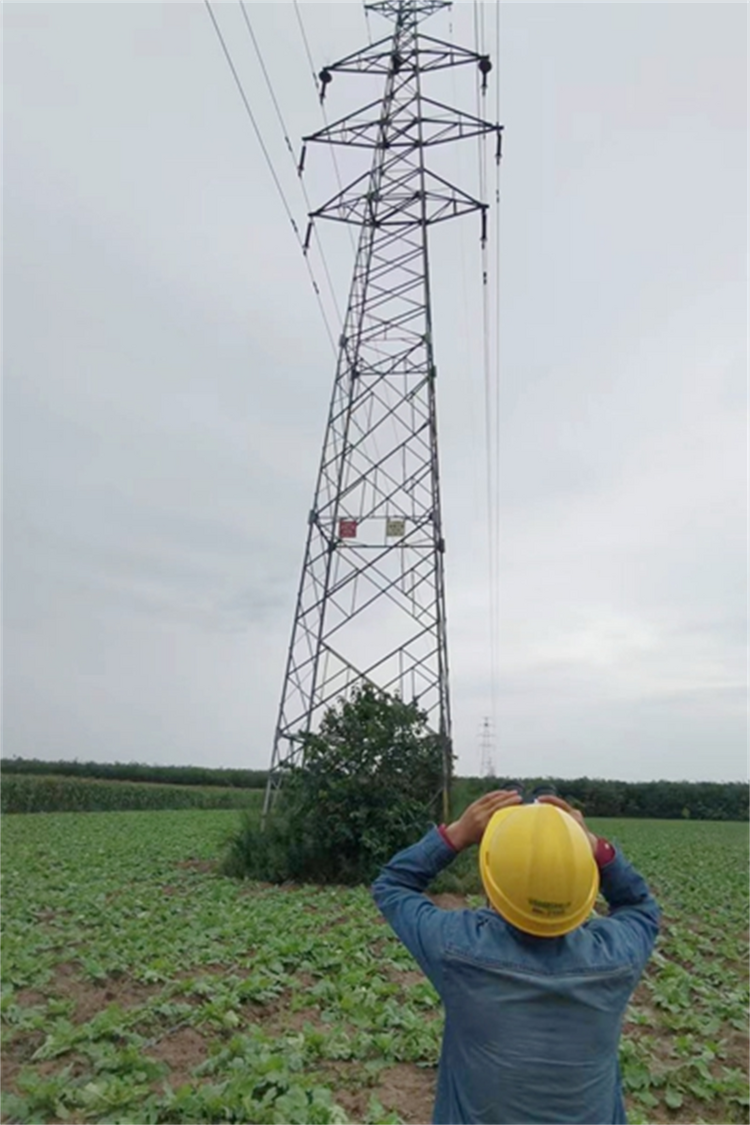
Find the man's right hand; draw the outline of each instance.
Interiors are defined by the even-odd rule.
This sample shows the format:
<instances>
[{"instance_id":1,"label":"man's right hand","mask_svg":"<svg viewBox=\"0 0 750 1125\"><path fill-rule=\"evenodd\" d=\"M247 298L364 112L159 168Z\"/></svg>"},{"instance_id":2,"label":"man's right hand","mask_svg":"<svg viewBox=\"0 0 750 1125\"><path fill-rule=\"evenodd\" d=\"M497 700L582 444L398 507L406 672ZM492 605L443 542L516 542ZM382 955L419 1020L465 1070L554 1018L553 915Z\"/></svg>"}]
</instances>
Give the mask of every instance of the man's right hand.
<instances>
[{"instance_id":1,"label":"man's right hand","mask_svg":"<svg viewBox=\"0 0 750 1125\"><path fill-rule=\"evenodd\" d=\"M461 851L474 844L479 844L489 821L495 812L502 808L522 804L522 798L517 792L500 790L491 792L481 797L468 806L460 818L445 829L456 851Z\"/></svg>"},{"instance_id":2,"label":"man's right hand","mask_svg":"<svg viewBox=\"0 0 750 1125\"><path fill-rule=\"evenodd\" d=\"M596 854L598 842L598 837L588 829L583 816L581 812L570 805L561 798L553 795L544 795L537 798L538 803L550 804L553 805L569 815L576 821L585 832L590 844L593 854Z\"/></svg>"}]
</instances>

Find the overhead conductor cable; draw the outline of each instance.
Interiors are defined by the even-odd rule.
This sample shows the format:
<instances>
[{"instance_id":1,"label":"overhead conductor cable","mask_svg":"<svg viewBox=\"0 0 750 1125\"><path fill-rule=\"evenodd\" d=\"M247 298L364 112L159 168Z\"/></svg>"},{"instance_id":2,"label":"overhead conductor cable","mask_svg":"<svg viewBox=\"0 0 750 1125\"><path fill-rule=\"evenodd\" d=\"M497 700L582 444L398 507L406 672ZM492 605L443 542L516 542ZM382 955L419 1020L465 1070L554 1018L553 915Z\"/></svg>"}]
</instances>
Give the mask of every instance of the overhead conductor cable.
<instances>
[{"instance_id":1,"label":"overhead conductor cable","mask_svg":"<svg viewBox=\"0 0 750 1125\"><path fill-rule=\"evenodd\" d=\"M310 278L319 306L329 340L336 354L336 343L323 305L321 293L308 258L304 251L304 244L287 198L276 171L253 112L221 31L213 12L209 0L203 0L222 48L225 57L244 105L247 114L253 127L255 134L290 223L304 256Z\"/></svg>"},{"instance_id":2,"label":"overhead conductor cable","mask_svg":"<svg viewBox=\"0 0 750 1125\"><path fill-rule=\"evenodd\" d=\"M491 367L488 252L487 247L486 229L484 227L481 247L482 263L482 329L485 400L486 487L487 497L488 521L487 535L488 541L489 593L490 688L493 722L497 720L497 684L498 666L497 643L496 582L497 561L496 556L497 518L495 490L493 486L494 464L493 418L495 413ZM484 58L484 29L483 6L474 0L473 8L475 52ZM487 185L486 144L483 136L478 136L479 191L480 199L486 198ZM476 93L477 117L481 117L481 99L485 92L484 84L478 81Z\"/></svg>"},{"instance_id":3,"label":"overhead conductor cable","mask_svg":"<svg viewBox=\"0 0 750 1125\"><path fill-rule=\"evenodd\" d=\"M298 179L303 195L308 213L312 210L305 184L299 170L287 129L260 47L254 32L243 0L239 0L246 27L252 41L282 132L286 147L296 171L298 172ZM316 241L336 314L338 325L342 319L326 258L316 230Z\"/></svg>"},{"instance_id":4,"label":"overhead conductor cable","mask_svg":"<svg viewBox=\"0 0 750 1125\"><path fill-rule=\"evenodd\" d=\"M303 41L309 65L312 79L325 127L328 128L329 123L323 99L319 96L318 83L314 61L303 21L299 0L294 0L295 13ZM344 187L334 146L330 146L330 151L339 190L343 194ZM356 249L353 234L350 225L346 224L352 251ZM366 10L368 33L369 36L369 16Z\"/></svg>"},{"instance_id":5,"label":"overhead conductor cable","mask_svg":"<svg viewBox=\"0 0 750 1125\"><path fill-rule=\"evenodd\" d=\"M500 394L500 366L501 354L500 331L501 307L500 245L501 239L500 216L500 185L501 135L498 131L495 165L495 365L495 495L497 515L495 553L497 582L495 596L496 628L496 641L498 652L498 665L500 664L501 608L501 506L500 495L501 461L500 425L501 417ZM499 0L495 7L496 18L495 61L496 67L495 88L496 110L496 120L499 130L500 114L500 5ZM494 729L499 730L496 718Z\"/></svg>"}]
</instances>

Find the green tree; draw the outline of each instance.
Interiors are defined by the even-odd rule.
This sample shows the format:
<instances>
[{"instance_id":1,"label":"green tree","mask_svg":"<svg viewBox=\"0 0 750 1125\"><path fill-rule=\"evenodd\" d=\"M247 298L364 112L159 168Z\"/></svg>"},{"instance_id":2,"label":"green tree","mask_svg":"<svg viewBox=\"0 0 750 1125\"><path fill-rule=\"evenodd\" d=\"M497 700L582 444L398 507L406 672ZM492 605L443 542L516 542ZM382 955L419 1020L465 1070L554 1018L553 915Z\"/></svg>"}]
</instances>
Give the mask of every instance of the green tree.
<instances>
[{"instance_id":1,"label":"green tree","mask_svg":"<svg viewBox=\"0 0 750 1125\"><path fill-rule=\"evenodd\" d=\"M366 684L356 689L349 700L341 699L325 713L319 731L305 736L302 763L290 770L264 831L248 819L232 842L224 867L225 873L276 881L356 883L370 881L392 853L411 843L439 816L443 765L439 738L427 728L427 715L414 703L405 703Z\"/></svg>"}]
</instances>

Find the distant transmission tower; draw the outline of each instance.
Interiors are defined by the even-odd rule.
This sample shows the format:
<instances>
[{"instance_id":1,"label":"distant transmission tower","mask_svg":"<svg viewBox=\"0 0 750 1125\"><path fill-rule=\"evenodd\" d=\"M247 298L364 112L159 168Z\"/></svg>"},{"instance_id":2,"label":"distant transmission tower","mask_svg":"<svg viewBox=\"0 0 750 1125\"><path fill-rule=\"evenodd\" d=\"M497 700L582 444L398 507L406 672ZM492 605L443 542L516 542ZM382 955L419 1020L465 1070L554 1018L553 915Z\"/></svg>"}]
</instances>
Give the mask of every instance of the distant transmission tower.
<instances>
[{"instance_id":1,"label":"distant transmission tower","mask_svg":"<svg viewBox=\"0 0 750 1125\"><path fill-rule=\"evenodd\" d=\"M494 752L494 739L490 719L485 717L483 721L482 729L480 738L481 760L480 772L482 777L487 778L494 778L496 775L495 771Z\"/></svg>"},{"instance_id":2,"label":"distant transmission tower","mask_svg":"<svg viewBox=\"0 0 750 1125\"><path fill-rule=\"evenodd\" d=\"M308 142L371 150L371 168L310 215L306 246L315 219L324 218L359 226L359 239L315 494L308 521L307 540L264 804L266 815L290 765L302 762L304 740L329 706L363 682L420 705L443 744L443 804L446 815L452 757L444 578L444 544L440 498L432 321L428 261L428 226L475 211L482 212L482 240L486 240L486 206L425 167L425 151L432 146L495 132L499 160L501 127L428 98L421 89L425 74L470 63L479 68L483 89L491 65L488 57L422 34L421 21L448 5L447 0L383 0L364 7L393 21L392 34L323 69L320 74L321 101L335 72L383 75L383 98L305 138L299 167L302 172Z\"/></svg>"}]
</instances>

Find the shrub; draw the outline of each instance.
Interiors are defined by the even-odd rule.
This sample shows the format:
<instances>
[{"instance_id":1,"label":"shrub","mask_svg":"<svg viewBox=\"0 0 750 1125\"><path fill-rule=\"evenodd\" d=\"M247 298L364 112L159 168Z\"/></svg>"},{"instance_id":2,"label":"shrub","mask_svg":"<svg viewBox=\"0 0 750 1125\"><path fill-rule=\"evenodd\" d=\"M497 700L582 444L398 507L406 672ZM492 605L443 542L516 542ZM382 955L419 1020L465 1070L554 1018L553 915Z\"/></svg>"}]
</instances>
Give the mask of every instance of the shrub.
<instances>
[{"instance_id":1,"label":"shrub","mask_svg":"<svg viewBox=\"0 0 750 1125\"><path fill-rule=\"evenodd\" d=\"M443 779L443 755L439 738L427 728L427 714L366 684L357 689L350 700L341 700L326 712L318 733L305 736L302 765L291 768L264 831L247 818L231 841L223 867L224 873L267 880L352 884L370 881L393 853L415 841L439 814L439 801Z\"/></svg>"}]
</instances>

